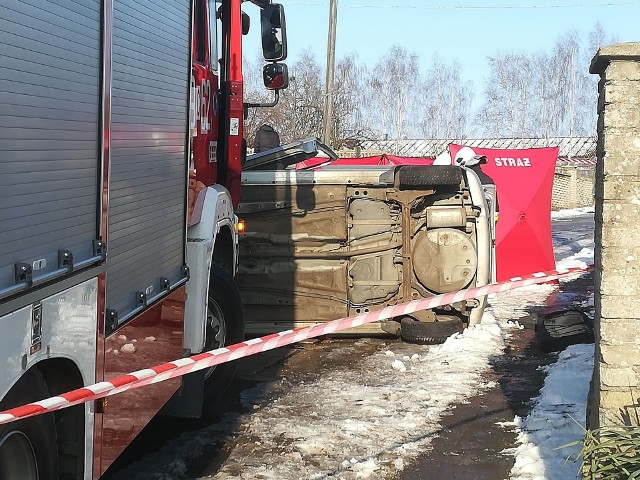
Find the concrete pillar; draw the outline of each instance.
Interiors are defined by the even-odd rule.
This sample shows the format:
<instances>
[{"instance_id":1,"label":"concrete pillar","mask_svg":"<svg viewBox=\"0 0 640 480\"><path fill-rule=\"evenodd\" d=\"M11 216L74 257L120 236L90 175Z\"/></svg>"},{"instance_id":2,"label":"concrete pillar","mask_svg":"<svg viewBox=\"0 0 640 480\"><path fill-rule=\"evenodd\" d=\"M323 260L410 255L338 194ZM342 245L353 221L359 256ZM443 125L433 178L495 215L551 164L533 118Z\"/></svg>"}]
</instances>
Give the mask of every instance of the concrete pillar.
<instances>
[{"instance_id":1,"label":"concrete pillar","mask_svg":"<svg viewBox=\"0 0 640 480\"><path fill-rule=\"evenodd\" d=\"M596 180L595 239L595 300L596 352L594 374L589 406L588 428L617 424L638 425L636 406L639 412L640 382L640 43L626 43L601 48L592 60L590 73L599 74L598 131Z\"/></svg>"},{"instance_id":2,"label":"concrete pillar","mask_svg":"<svg viewBox=\"0 0 640 480\"><path fill-rule=\"evenodd\" d=\"M577 168L574 167L569 170L570 175L569 190L569 202L570 208L575 208L579 206L578 185L578 181Z\"/></svg>"}]
</instances>

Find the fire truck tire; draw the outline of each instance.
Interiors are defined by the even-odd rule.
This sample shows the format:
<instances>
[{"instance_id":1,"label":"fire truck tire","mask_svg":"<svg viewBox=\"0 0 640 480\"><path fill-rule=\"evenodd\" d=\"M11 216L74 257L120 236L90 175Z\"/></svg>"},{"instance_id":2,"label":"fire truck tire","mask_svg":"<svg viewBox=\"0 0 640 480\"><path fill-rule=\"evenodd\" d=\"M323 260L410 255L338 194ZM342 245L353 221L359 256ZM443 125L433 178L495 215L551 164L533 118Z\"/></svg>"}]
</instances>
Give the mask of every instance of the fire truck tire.
<instances>
[{"instance_id":1,"label":"fire truck tire","mask_svg":"<svg viewBox=\"0 0 640 480\"><path fill-rule=\"evenodd\" d=\"M49 413L21 420L0 426L0 478L4 480L58 480L58 461L56 428L53 413ZM14 386L0 403L0 410L8 409L46 398L50 396L47 386L41 374L36 370L30 370L25 373L18 383Z\"/></svg>"},{"instance_id":2,"label":"fire truck tire","mask_svg":"<svg viewBox=\"0 0 640 480\"><path fill-rule=\"evenodd\" d=\"M401 318L401 339L407 343L422 344L439 344L444 342L449 336L462 331L463 325L461 320L456 318L432 322L420 322L409 316Z\"/></svg>"},{"instance_id":3,"label":"fire truck tire","mask_svg":"<svg viewBox=\"0 0 640 480\"><path fill-rule=\"evenodd\" d=\"M460 168L454 166L444 165L433 165L428 167L422 166L402 166L396 174L399 187L403 190L422 188L445 187L459 187L462 180L462 172Z\"/></svg>"},{"instance_id":4,"label":"fire truck tire","mask_svg":"<svg viewBox=\"0 0 640 480\"><path fill-rule=\"evenodd\" d=\"M223 268L219 265L213 264L211 272L208 303L206 346L204 350L210 350L239 343L244 340L244 327L243 308L239 290L232 276ZM231 382L235 374L237 362L228 362L211 368L205 375L204 397L205 408L212 402L220 398Z\"/></svg>"}]
</instances>

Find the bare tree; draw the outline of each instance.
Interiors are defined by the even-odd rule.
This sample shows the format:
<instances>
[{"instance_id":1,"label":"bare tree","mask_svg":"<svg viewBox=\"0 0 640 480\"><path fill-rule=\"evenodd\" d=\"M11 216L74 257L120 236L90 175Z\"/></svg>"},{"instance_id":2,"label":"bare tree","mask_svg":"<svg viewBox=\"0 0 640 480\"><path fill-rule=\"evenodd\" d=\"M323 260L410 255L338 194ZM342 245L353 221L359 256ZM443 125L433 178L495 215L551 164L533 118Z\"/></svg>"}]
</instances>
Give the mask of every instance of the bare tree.
<instances>
[{"instance_id":1,"label":"bare tree","mask_svg":"<svg viewBox=\"0 0 640 480\"><path fill-rule=\"evenodd\" d=\"M322 114L323 110L324 86L321 73L323 71L314 55L309 51L304 51L300 57L290 68L290 83L289 88L281 93L281 99L279 105L275 108L279 116L277 123L281 132L281 139L288 142L309 137L319 137L322 129Z\"/></svg>"},{"instance_id":2,"label":"bare tree","mask_svg":"<svg viewBox=\"0 0 640 480\"><path fill-rule=\"evenodd\" d=\"M531 135L531 113L534 102L536 86L534 69L531 58L524 54L511 53L489 59L490 67L490 76L485 80L484 95L484 102L476 116L476 120L486 133L493 136L523 137Z\"/></svg>"},{"instance_id":3,"label":"bare tree","mask_svg":"<svg viewBox=\"0 0 640 480\"><path fill-rule=\"evenodd\" d=\"M589 62L599 47L611 40L600 24L596 24L583 43L577 32L568 32L558 37L551 51L501 53L489 58L489 74L484 78L480 109L473 113L474 82L463 82L460 65L455 61L433 57L421 76L418 55L400 46L392 46L372 68L366 68L353 53L337 61L334 91L334 119L332 129L336 148L347 142L366 139L438 138L463 138L473 131L485 136L524 137L547 137L571 135L592 135L595 131L596 77L588 74ZM312 52L306 50L290 68L290 87L280 94L280 103L274 108L256 108L250 110L245 129L250 146L256 129L263 123L269 123L278 131L283 142L321 135L324 94L323 70ZM245 90L250 102L265 102L273 99L273 94L265 90L262 81L262 58L258 55L253 61L245 60Z\"/></svg>"},{"instance_id":4,"label":"bare tree","mask_svg":"<svg viewBox=\"0 0 640 480\"><path fill-rule=\"evenodd\" d=\"M394 139L407 138L414 134L417 129L415 124L409 123L408 119L414 107L413 97L419 78L418 56L397 45L392 47L381 59L369 73L368 77L367 108L367 120L374 131L379 132L380 136L389 136Z\"/></svg>"},{"instance_id":5,"label":"bare tree","mask_svg":"<svg viewBox=\"0 0 640 480\"><path fill-rule=\"evenodd\" d=\"M551 53L539 52L535 54L513 53L490 58L490 74L485 80L484 101L475 118L486 135L522 137L529 136L540 137L590 135L595 131L595 104L597 97L594 78L588 74L589 56L585 55L578 33L571 30L558 38ZM597 26L589 36L589 45L591 50L602 44L606 36L601 26Z\"/></svg>"},{"instance_id":6,"label":"bare tree","mask_svg":"<svg viewBox=\"0 0 640 480\"><path fill-rule=\"evenodd\" d=\"M577 92L579 88L579 76L577 60L579 53L579 46L576 32L569 32L557 40L551 60L555 67L558 94L561 100L560 104L561 108L559 114L560 123L559 127L561 134L571 136L575 130L576 116L575 116L577 96Z\"/></svg>"},{"instance_id":7,"label":"bare tree","mask_svg":"<svg viewBox=\"0 0 640 480\"><path fill-rule=\"evenodd\" d=\"M319 74L321 70L315 57L311 52L305 51L295 63L289 68L290 80L288 89L279 92L279 101L275 107L258 107L249 109L247 118L245 122L245 132L248 142L252 146L256 131L264 123L270 124L279 134L282 144L305 138L319 136L322 126L322 114L323 84ZM250 62L245 65L245 73L249 67L250 74L245 74L245 90L247 97L251 103L268 103L274 100L274 93L266 90L262 82L261 71L262 60L260 56L257 62L261 66L257 67ZM254 71L260 71L259 83L255 78Z\"/></svg>"},{"instance_id":8,"label":"bare tree","mask_svg":"<svg viewBox=\"0 0 640 480\"><path fill-rule=\"evenodd\" d=\"M590 61L600 47L607 43L611 43L612 40L607 33L601 23L597 22L589 33L588 32L587 59Z\"/></svg>"},{"instance_id":9,"label":"bare tree","mask_svg":"<svg viewBox=\"0 0 640 480\"><path fill-rule=\"evenodd\" d=\"M556 98L547 97L543 99L546 103L555 105L554 117L550 119L554 127L554 134L565 136L590 135L595 133L597 90L595 80L588 72L590 56L586 55L581 48L580 38L577 32L568 32L557 39L550 61L555 75L551 80ZM589 35L591 44L594 40L599 45L604 36L601 28L597 26L596 33Z\"/></svg>"},{"instance_id":10,"label":"bare tree","mask_svg":"<svg viewBox=\"0 0 640 480\"><path fill-rule=\"evenodd\" d=\"M600 22L596 22L596 23L588 34L587 37L588 42L587 47L587 61L591 61L591 60L601 46L613 43L617 43L618 39L617 35L611 35L606 31Z\"/></svg>"},{"instance_id":11,"label":"bare tree","mask_svg":"<svg viewBox=\"0 0 640 480\"><path fill-rule=\"evenodd\" d=\"M468 123L471 113L471 106L473 99L473 82L463 82L460 75L461 67L455 60L449 64L436 56L417 87L415 93L417 106L420 110L418 114L420 133L427 138L464 138L467 134Z\"/></svg>"},{"instance_id":12,"label":"bare tree","mask_svg":"<svg viewBox=\"0 0 640 480\"><path fill-rule=\"evenodd\" d=\"M359 63L355 54L351 54L337 61L333 98L334 102L334 119L333 132L331 137L335 139L335 147L350 141L354 142L365 139L373 138L374 134L369 126L365 122L363 110L366 100L365 94L367 69L364 65Z\"/></svg>"},{"instance_id":13,"label":"bare tree","mask_svg":"<svg viewBox=\"0 0 640 480\"><path fill-rule=\"evenodd\" d=\"M583 119L583 129L585 135L595 135L597 118L596 112L597 104L597 93L598 75L588 75L584 80L584 86L580 93L580 97L578 103L578 109L577 113L578 117ZM602 25L598 21L588 34L588 39L587 46L584 52L582 64L586 70L600 47L607 44L616 43L618 38L607 33Z\"/></svg>"},{"instance_id":14,"label":"bare tree","mask_svg":"<svg viewBox=\"0 0 640 480\"><path fill-rule=\"evenodd\" d=\"M267 103L270 99L269 92L265 89L262 79L262 66L264 62L261 54L257 54L252 60L247 55L243 59L243 85L245 97L249 103ZM269 109L261 108L250 108L247 112L247 117L244 125L245 137L249 146L253 147L253 143L257 129L263 124L271 122L271 117Z\"/></svg>"}]
</instances>

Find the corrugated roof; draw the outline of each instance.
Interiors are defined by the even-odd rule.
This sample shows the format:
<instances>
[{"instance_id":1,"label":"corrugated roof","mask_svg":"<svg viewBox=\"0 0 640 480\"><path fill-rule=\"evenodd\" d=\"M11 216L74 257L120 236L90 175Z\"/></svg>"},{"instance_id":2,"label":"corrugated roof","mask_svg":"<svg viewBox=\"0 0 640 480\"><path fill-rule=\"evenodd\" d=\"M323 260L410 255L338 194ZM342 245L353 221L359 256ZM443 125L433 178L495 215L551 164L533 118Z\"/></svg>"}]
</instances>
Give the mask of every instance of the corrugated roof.
<instances>
[{"instance_id":1,"label":"corrugated roof","mask_svg":"<svg viewBox=\"0 0 640 480\"><path fill-rule=\"evenodd\" d=\"M573 157L569 158L563 157L558 157L557 161L557 165L563 165L580 166L580 165L587 166L595 166L597 162L596 156L592 157L586 158Z\"/></svg>"},{"instance_id":2,"label":"corrugated roof","mask_svg":"<svg viewBox=\"0 0 640 480\"><path fill-rule=\"evenodd\" d=\"M487 138L465 139L421 139L366 141L361 142L363 150L379 150L393 155L411 157L434 157L443 152L450 143L460 144L477 148L518 149L552 147L559 147L559 156L567 159L580 158L595 158L596 146L596 137L552 137L550 138Z\"/></svg>"}]
</instances>

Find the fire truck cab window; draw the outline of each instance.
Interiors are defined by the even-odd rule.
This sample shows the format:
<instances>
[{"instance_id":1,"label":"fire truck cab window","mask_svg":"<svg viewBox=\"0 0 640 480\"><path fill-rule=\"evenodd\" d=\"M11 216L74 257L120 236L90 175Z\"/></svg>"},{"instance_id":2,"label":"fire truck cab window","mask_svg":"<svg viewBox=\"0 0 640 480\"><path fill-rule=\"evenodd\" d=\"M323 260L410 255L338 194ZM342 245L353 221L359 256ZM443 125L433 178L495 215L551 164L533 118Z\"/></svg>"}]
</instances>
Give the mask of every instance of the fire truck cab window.
<instances>
[{"instance_id":1,"label":"fire truck cab window","mask_svg":"<svg viewBox=\"0 0 640 480\"><path fill-rule=\"evenodd\" d=\"M209 10L210 14L209 21L209 33L211 64L211 69L216 73L218 69L218 64L217 60L218 56L217 45L218 40L217 23L217 19L215 14L216 10L215 5L215 0L210 0L210 6Z\"/></svg>"},{"instance_id":2,"label":"fire truck cab window","mask_svg":"<svg viewBox=\"0 0 640 480\"><path fill-rule=\"evenodd\" d=\"M208 27L205 22L205 0L196 0L195 5L195 12L194 25L196 37L195 40L195 61L199 63L205 63L206 34Z\"/></svg>"}]
</instances>

